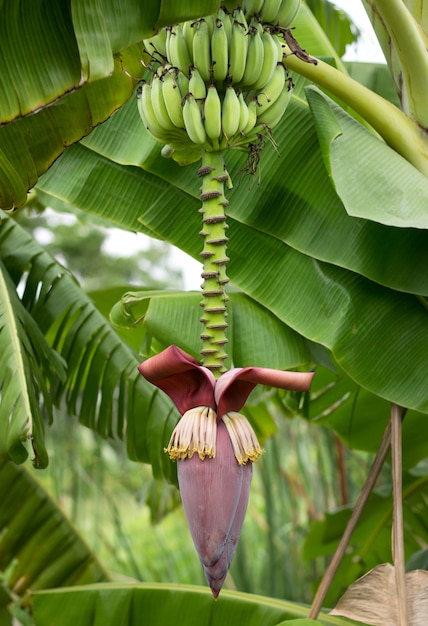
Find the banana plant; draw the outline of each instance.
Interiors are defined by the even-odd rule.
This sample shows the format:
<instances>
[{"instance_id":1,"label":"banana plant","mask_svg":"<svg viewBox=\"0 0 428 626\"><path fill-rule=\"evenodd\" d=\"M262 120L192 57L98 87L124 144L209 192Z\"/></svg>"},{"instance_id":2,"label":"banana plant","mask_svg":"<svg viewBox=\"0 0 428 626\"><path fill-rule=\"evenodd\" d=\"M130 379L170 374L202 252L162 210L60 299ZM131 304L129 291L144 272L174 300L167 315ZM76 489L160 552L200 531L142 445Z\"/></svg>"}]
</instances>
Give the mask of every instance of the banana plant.
<instances>
[{"instance_id":1,"label":"banana plant","mask_svg":"<svg viewBox=\"0 0 428 626\"><path fill-rule=\"evenodd\" d=\"M398 97L392 102L363 82L372 80L365 72L352 79L306 5L302 5L291 32L286 26L274 34L283 36L284 61L294 84L293 93L282 91L287 110L281 121L260 118L264 139L253 149L250 164L239 151L231 152L226 172L220 163L216 184L224 185L244 170L260 172L260 187L245 180L227 191L228 243L228 276L216 274L216 291L206 285L204 298L223 297L226 277L265 315L307 347L293 367L327 362L339 378L350 378L364 393L411 410L416 417L428 412L424 383L427 375L427 211L427 135L424 108L426 65L426 27L423 3L367 1L385 50ZM129 0L124 11L97 3L72 2L65 7L50 6L55 37L47 39L41 2L32 3L30 11L14 22L12 4L5 2L2 22L2 46L9 51L20 42L23 81L5 70L1 136L1 203L6 210L24 204L27 190L37 183L41 190L124 227L167 240L199 259L198 229L200 204L225 196L223 189L200 189L193 165L202 145L232 147L245 130L249 135L250 103L226 90L222 104L210 84L203 100L216 112L204 126L197 100L188 95L183 102L183 123L192 148L178 131L171 129L162 154L158 145L159 131L150 118L149 101L158 98L154 112L161 111L159 74L153 76L149 100L147 77L139 90L142 122L133 95L136 82L144 73L140 61L150 62L142 40L153 40L162 26L190 22L198 33L210 26L205 18L220 8L195 1L187 11L158 2L145 3L144 8ZM72 383L74 392L67 395L71 409L77 410L78 394L83 387L88 424L107 435L123 432L125 395L131 399L132 414L147 413L152 396L160 403L160 423L130 421L126 434L131 456L152 463L157 474L176 479L170 461L161 452L165 432L171 431L177 415L169 401L141 386L126 368L137 356L128 356L86 303L74 309L71 295L64 306L50 295L68 290L70 282L28 243L25 249L9 246L11 230L3 230L11 218L3 217L2 327L5 345L14 347L1 355L5 368L3 402L1 451L22 462L26 440L31 441L38 465L46 464L41 413L36 409L36 389L41 385L48 412L51 388L60 394ZM235 344L249 347L246 354L235 350L234 366L269 367L275 341L257 349L237 317ZM170 322L152 324L157 352L166 346ZM177 336L188 336L188 314L181 314L174 325ZM21 303L15 289L30 265L26 296ZM162 76L172 95L180 76L168 69ZM227 20L217 16L211 30L221 41ZM43 70L51 81L39 80L35 58L49 59ZM250 37L255 59L259 48L257 20ZM105 392L103 410L97 415L97 388ZM45 36L32 38L29 46L22 38L21 30ZM112 380L120 391L116 418ZM40 305L38 321L32 327L33 304ZM232 130L233 120L247 117L247 124ZM242 17L230 21L231 30L238 32ZM202 180L213 165L202 162ZM204 62L207 52L197 47L198 59ZM247 3L258 6L253 14L262 15L263 3ZM79 354L89 335L90 350ZM224 125L217 111L226 106ZM219 56L216 73L225 69ZM103 355L108 355L109 366L103 369ZM89 312L81 326L80 311ZM275 27L278 11L268 20ZM249 353L258 353L258 360L248 360ZM215 239L225 246L225 233ZM65 371L75 374L65 383ZM204 267L204 281L212 280ZM259 94L256 106L264 107ZM42 362L42 370L30 366ZM28 327L31 341L24 340Z\"/></svg>"}]
</instances>

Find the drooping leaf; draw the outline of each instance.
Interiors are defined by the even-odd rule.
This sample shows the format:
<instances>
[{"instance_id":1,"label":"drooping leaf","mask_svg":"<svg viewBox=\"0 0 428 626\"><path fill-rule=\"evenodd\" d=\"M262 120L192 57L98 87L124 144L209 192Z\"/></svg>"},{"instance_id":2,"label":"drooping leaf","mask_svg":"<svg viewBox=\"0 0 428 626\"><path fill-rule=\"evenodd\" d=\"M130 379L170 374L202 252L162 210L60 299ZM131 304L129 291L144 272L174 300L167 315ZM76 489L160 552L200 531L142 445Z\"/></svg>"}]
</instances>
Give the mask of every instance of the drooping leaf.
<instances>
[{"instance_id":1,"label":"drooping leaf","mask_svg":"<svg viewBox=\"0 0 428 626\"><path fill-rule=\"evenodd\" d=\"M350 216L363 218L397 227L426 229L428 225L428 182L425 176L388 146L360 125L317 88L313 87L307 89L307 95L313 114L327 168L333 181L336 190Z\"/></svg>"},{"instance_id":2,"label":"drooping leaf","mask_svg":"<svg viewBox=\"0 0 428 626\"><path fill-rule=\"evenodd\" d=\"M398 608L396 582L394 566L389 563L385 563L376 567L352 584L329 614L342 616L376 626L400 626L402 623ZM428 572L421 570L414 570L405 574L406 584L408 619L408 626L425 626L428 607Z\"/></svg>"},{"instance_id":3,"label":"drooping leaf","mask_svg":"<svg viewBox=\"0 0 428 626\"><path fill-rule=\"evenodd\" d=\"M33 590L91 583L111 580L108 574L82 538L28 469L24 466L18 466L2 457L0 461L0 498L2 502L0 513L0 571L5 572L4 581L14 593L23 596L28 593L29 587Z\"/></svg>"},{"instance_id":4,"label":"drooping leaf","mask_svg":"<svg viewBox=\"0 0 428 626\"><path fill-rule=\"evenodd\" d=\"M171 482L176 482L176 468L162 451L179 416L170 401L160 394L139 375L137 367L140 360L137 354L119 338L105 317L101 315L70 274L61 266L10 217L3 213L0 230L0 257L10 281L22 289L21 303L12 287L5 292L14 298L13 317L11 304L7 301L8 324L4 325L0 337L4 337L3 368L7 384L4 388L1 406L1 454L8 452L16 461L16 449L20 450L22 437L26 432L29 409L37 414L39 402L36 389L47 390L57 402L64 398L70 412L78 415L81 422L105 437L126 438L129 455L132 459L151 463L155 477L163 476ZM13 330L16 310L25 322L25 328L36 349L38 364L35 356L27 363L17 351L10 352L18 340L29 341L22 329ZM67 377L52 376L48 383L42 383L55 364L66 363ZM38 423L36 444L44 455L42 422ZM11 381L8 368L9 361L21 375ZM24 408L13 412L8 398L20 400L15 406ZM29 380L28 390L18 383L22 380ZM48 460L43 455L44 465Z\"/></svg>"},{"instance_id":5,"label":"drooping leaf","mask_svg":"<svg viewBox=\"0 0 428 626\"><path fill-rule=\"evenodd\" d=\"M158 0L142 3L137 0L126 0L119 5L105 0L77 0L59 5L54 0L5 0L0 7L0 54L3 68L0 83L0 208L10 209L24 205L28 191L36 184L38 178L61 154L66 146L78 141L125 103L143 72L141 63L144 38L153 35L159 27L177 21L199 16L206 11L213 12L218 8L218 1L175 4Z\"/></svg>"},{"instance_id":6,"label":"drooping leaf","mask_svg":"<svg viewBox=\"0 0 428 626\"><path fill-rule=\"evenodd\" d=\"M309 407L309 417L316 424L326 424L335 431L350 449L364 450L370 452L376 452L390 417L390 404L385 400L360 387L353 382L336 366L336 372L318 365L311 389L311 401ZM428 441L420 435L426 427L426 414L409 411L403 423L402 435L403 445L403 468L407 470L413 467L421 460L428 456ZM370 431L370 437L366 436Z\"/></svg>"},{"instance_id":7,"label":"drooping leaf","mask_svg":"<svg viewBox=\"0 0 428 626\"><path fill-rule=\"evenodd\" d=\"M213 626L225 626L232 623L244 623L250 626L274 626L287 620L304 619L308 612L308 607L285 601L227 591L223 591L219 600L215 602L209 592L204 588L181 585L147 584L133 585L92 585L66 590L56 590L34 594L33 599L34 616L37 626L49 626L54 618L56 626L70 626L77 623L82 626L93 624L108 626L132 626L143 621L146 626L160 626L170 622L173 615L178 620L191 626L202 623L209 623ZM340 618L323 614L317 621L324 626L343 626L350 623ZM118 623L116 610L119 605L123 608L123 618ZM98 621L101 613L103 621Z\"/></svg>"},{"instance_id":8,"label":"drooping leaf","mask_svg":"<svg viewBox=\"0 0 428 626\"><path fill-rule=\"evenodd\" d=\"M48 461L44 440L44 419L47 415L52 420L52 409L49 388L57 379L65 381L65 369L63 361L48 344L40 330L17 296L15 286L4 265L0 260L0 417L0 456L7 455L17 463L23 463L29 455L28 447L32 446L34 454L34 464L38 467L45 467ZM0 231L0 242L3 234L1 226Z\"/></svg>"}]
</instances>

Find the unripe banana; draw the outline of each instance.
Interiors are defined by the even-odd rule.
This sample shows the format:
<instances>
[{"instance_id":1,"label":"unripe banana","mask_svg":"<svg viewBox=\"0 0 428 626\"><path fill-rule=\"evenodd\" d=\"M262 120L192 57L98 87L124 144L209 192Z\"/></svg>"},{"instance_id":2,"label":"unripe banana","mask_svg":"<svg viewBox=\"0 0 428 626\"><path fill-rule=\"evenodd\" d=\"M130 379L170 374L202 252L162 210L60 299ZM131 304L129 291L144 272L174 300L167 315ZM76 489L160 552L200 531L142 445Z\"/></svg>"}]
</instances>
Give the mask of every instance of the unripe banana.
<instances>
[{"instance_id":1,"label":"unripe banana","mask_svg":"<svg viewBox=\"0 0 428 626\"><path fill-rule=\"evenodd\" d=\"M193 26L196 30L193 40L193 64L199 71L204 81L208 83L210 82L211 70L211 48L208 24L204 18L202 18Z\"/></svg>"},{"instance_id":2,"label":"unripe banana","mask_svg":"<svg viewBox=\"0 0 428 626\"><path fill-rule=\"evenodd\" d=\"M186 94L183 110L183 117L186 131L190 140L195 144L201 145L205 143L207 139L205 128L202 120L200 108L192 93Z\"/></svg>"},{"instance_id":3,"label":"unripe banana","mask_svg":"<svg viewBox=\"0 0 428 626\"><path fill-rule=\"evenodd\" d=\"M264 0L244 0L242 7L245 15L246 15L247 19L252 17L255 15L260 15L264 2Z\"/></svg>"},{"instance_id":4,"label":"unripe banana","mask_svg":"<svg viewBox=\"0 0 428 626\"><path fill-rule=\"evenodd\" d=\"M270 81L265 86L261 92L256 95L256 100L258 107L258 115L261 115L266 110L272 106L279 97L283 89L288 89L285 85L286 81L286 72L282 63L278 63L274 71L274 73Z\"/></svg>"},{"instance_id":5,"label":"unripe banana","mask_svg":"<svg viewBox=\"0 0 428 626\"><path fill-rule=\"evenodd\" d=\"M276 17L276 22L283 28L289 28L293 23L300 9L301 4L301 0L283 0L280 10Z\"/></svg>"},{"instance_id":6,"label":"unripe banana","mask_svg":"<svg viewBox=\"0 0 428 626\"><path fill-rule=\"evenodd\" d=\"M152 80L151 87L151 99L155 116L160 126L166 130L173 130L175 127L168 113L163 96L163 85L162 87L163 79L157 74L155 74Z\"/></svg>"},{"instance_id":7,"label":"unripe banana","mask_svg":"<svg viewBox=\"0 0 428 626\"><path fill-rule=\"evenodd\" d=\"M268 23L274 23L281 8L282 2L288 2L288 0L265 0L262 9L260 13L260 17L263 22Z\"/></svg>"},{"instance_id":8,"label":"unripe banana","mask_svg":"<svg viewBox=\"0 0 428 626\"><path fill-rule=\"evenodd\" d=\"M264 56L264 47L262 39L262 27L260 24L253 21L249 29L249 39L245 70L241 81L244 86L253 86L258 80L263 70Z\"/></svg>"},{"instance_id":9,"label":"unripe banana","mask_svg":"<svg viewBox=\"0 0 428 626\"><path fill-rule=\"evenodd\" d=\"M222 129L227 139L231 139L238 131L240 118L240 106L239 99L233 86L230 85L226 90L222 106Z\"/></svg>"},{"instance_id":10,"label":"unripe banana","mask_svg":"<svg viewBox=\"0 0 428 626\"><path fill-rule=\"evenodd\" d=\"M222 129L222 119L221 121L222 108L221 101L217 89L214 85L209 85L208 91L204 106L204 123L207 136L212 140L219 140Z\"/></svg>"},{"instance_id":11,"label":"unripe banana","mask_svg":"<svg viewBox=\"0 0 428 626\"><path fill-rule=\"evenodd\" d=\"M176 78L180 91L182 99L189 91L189 79L187 75L181 71L178 71L176 77Z\"/></svg>"},{"instance_id":12,"label":"unripe banana","mask_svg":"<svg viewBox=\"0 0 428 626\"><path fill-rule=\"evenodd\" d=\"M193 41L194 35L196 31L194 22L190 20L183 23L182 25L183 29L183 33L186 43L189 55L193 60Z\"/></svg>"},{"instance_id":13,"label":"unripe banana","mask_svg":"<svg viewBox=\"0 0 428 626\"><path fill-rule=\"evenodd\" d=\"M228 71L228 40L222 19L217 18L215 24L211 40L211 56L213 67L213 74L216 81L221 82L225 79Z\"/></svg>"},{"instance_id":14,"label":"unripe banana","mask_svg":"<svg viewBox=\"0 0 428 626\"><path fill-rule=\"evenodd\" d=\"M248 118L247 125L242 130L243 135L248 135L253 129L257 121L257 102L253 99L248 105Z\"/></svg>"},{"instance_id":15,"label":"unripe banana","mask_svg":"<svg viewBox=\"0 0 428 626\"><path fill-rule=\"evenodd\" d=\"M240 106L240 112L239 121L238 132L243 132L247 125L249 120L249 111L242 92L240 92L238 97Z\"/></svg>"},{"instance_id":16,"label":"unripe banana","mask_svg":"<svg viewBox=\"0 0 428 626\"><path fill-rule=\"evenodd\" d=\"M189 54L185 38L183 32L183 28L181 24L176 24L168 30L166 47L167 51L167 58L171 65L181 70L185 73L188 73L189 68L192 64L192 60Z\"/></svg>"},{"instance_id":17,"label":"unripe banana","mask_svg":"<svg viewBox=\"0 0 428 626\"><path fill-rule=\"evenodd\" d=\"M181 149L189 146L189 141L185 132L178 129L171 131L167 131L160 126L156 117L151 97L152 93L151 86L147 83L143 83L137 91L137 96L138 110L143 121L145 127L149 134L156 140L164 144L169 143L174 149Z\"/></svg>"},{"instance_id":18,"label":"unripe banana","mask_svg":"<svg viewBox=\"0 0 428 626\"><path fill-rule=\"evenodd\" d=\"M143 41L145 48L150 55L160 56L166 58L166 44L167 34L165 29L163 29L158 33L152 37Z\"/></svg>"},{"instance_id":19,"label":"unripe banana","mask_svg":"<svg viewBox=\"0 0 428 626\"><path fill-rule=\"evenodd\" d=\"M271 35L277 47L278 58L278 62L282 62L284 55L283 43L281 43L285 40L279 38L277 34L273 34Z\"/></svg>"},{"instance_id":20,"label":"unripe banana","mask_svg":"<svg viewBox=\"0 0 428 626\"><path fill-rule=\"evenodd\" d=\"M257 116L257 125L263 124L271 128L275 127L281 119L286 109L291 98L292 92L291 85L283 89L280 95L274 103L268 108L264 110L261 114Z\"/></svg>"},{"instance_id":21,"label":"unripe banana","mask_svg":"<svg viewBox=\"0 0 428 626\"><path fill-rule=\"evenodd\" d=\"M221 20L222 20L225 31L229 42L231 37L232 27L232 19L230 14L226 12L224 7L220 7L219 12L218 10L217 17Z\"/></svg>"},{"instance_id":22,"label":"unripe banana","mask_svg":"<svg viewBox=\"0 0 428 626\"><path fill-rule=\"evenodd\" d=\"M248 37L245 29L243 25L235 20L233 20L229 51L229 75L233 83L239 83L242 79L246 66L246 60L248 48Z\"/></svg>"},{"instance_id":23,"label":"unripe banana","mask_svg":"<svg viewBox=\"0 0 428 626\"><path fill-rule=\"evenodd\" d=\"M151 100L151 86L145 82L140 84L137 90L137 103L139 112L145 127L148 131L152 128L159 132L163 131L162 127L159 126L157 119L154 113L153 106Z\"/></svg>"},{"instance_id":24,"label":"unripe banana","mask_svg":"<svg viewBox=\"0 0 428 626\"><path fill-rule=\"evenodd\" d=\"M201 100L205 98L207 94L206 89L206 84L197 68L193 67L190 71L190 77L188 91L193 94L194 98L198 100Z\"/></svg>"},{"instance_id":25,"label":"unripe banana","mask_svg":"<svg viewBox=\"0 0 428 626\"><path fill-rule=\"evenodd\" d=\"M161 156L164 158L171 158L175 150L171 145L167 144L165 144L162 149L161 152Z\"/></svg>"},{"instance_id":26,"label":"unripe banana","mask_svg":"<svg viewBox=\"0 0 428 626\"><path fill-rule=\"evenodd\" d=\"M182 108L182 96L174 74L177 70L173 69L165 73L162 83L162 89L163 97L168 114L173 124L178 128L184 128L184 124Z\"/></svg>"},{"instance_id":27,"label":"unripe banana","mask_svg":"<svg viewBox=\"0 0 428 626\"><path fill-rule=\"evenodd\" d=\"M264 52L263 61L263 67L258 79L253 86L257 90L263 89L265 85L269 82L272 77L278 62L281 60L278 57L278 48L277 43L272 36L269 31L265 30L262 35L262 39Z\"/></svg>"},{"instance_id":28,"label":"unripe banana","mask_svg":"<svg viewBox=\"0 0 428 626\"><path fill-rule=\"evenodd\" d=\"M137 98L138 110L147 131L157 140L165 142L166 132L159 124L154 112L153 105L151 99L151 87L148 83L144 83L137 89Z\"/></svg>"},{"instance_id":29,"label":"unripe banana","mask_svg":"<svg viewBox=\"0 0 428 626\"><path fill-rule=\"evenodd\" d=\"M232 14L233 20L236 21L242 25L245 31L249 30L248 29L248 23L246 19L245 15L241 7L239 6L234 9L234 10Z\"/></svg>"}]
</instances>

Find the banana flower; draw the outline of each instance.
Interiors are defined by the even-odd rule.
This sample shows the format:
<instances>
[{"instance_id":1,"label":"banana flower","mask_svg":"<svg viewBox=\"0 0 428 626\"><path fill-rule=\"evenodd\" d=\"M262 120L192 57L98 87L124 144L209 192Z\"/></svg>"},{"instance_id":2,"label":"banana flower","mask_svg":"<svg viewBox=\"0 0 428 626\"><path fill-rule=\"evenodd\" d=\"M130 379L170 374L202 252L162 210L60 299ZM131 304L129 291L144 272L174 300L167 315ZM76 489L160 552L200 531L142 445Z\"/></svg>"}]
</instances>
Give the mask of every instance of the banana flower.
<instances>
[{"instance_id":1,"label":"banana flower","mask_svg":"<svg viewBox=\"0 0 428 626\"><path fill-rule=\"evenodd\" d=\"M157 355L146 360L137 368L146 379L164 392L172 399L182 416L173 432L166 450L172 459L178 460L177 470L180 492L191 535L213 594L217 598L225 579L237 546L247 508L252 472L252 464L263 452L252 427L244 415L239 413L254 387L259 384L295 391L308 391L314 374L282 371L257 367L234 368L224 373L216 380L212 372L178 347L173 345Z\"/></svg>"}]
</instances>

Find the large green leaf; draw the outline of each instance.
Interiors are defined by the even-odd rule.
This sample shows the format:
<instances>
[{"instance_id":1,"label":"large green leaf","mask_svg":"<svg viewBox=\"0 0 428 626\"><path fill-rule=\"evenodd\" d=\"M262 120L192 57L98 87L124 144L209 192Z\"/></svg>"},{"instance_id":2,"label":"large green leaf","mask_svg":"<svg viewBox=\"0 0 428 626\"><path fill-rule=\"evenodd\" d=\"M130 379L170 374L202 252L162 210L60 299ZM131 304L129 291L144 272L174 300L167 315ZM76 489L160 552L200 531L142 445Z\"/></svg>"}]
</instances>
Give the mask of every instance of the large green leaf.
<instances>
[{"instance_id":1,"label":"large green leaf","mask_svg":"<svg viewBox=\"0 0 428 626\"><path fill-rule=\"evenodd\" d=\"M428 403L424 389L428 366L426 355L428 349L427 310L415 296L383 287L355 273L315 259L285 244L277 237L233 219L233 194L230 209L228 250L230 255L229 276L238 287L276 315L280 320L304 336L331 349L343 369L360 385L390 401L424 412L428 412ZM137 229L140 222L144 230L173 243L196 258L199 253L199 200L183 190L185 172L179 188L168 184L160 177L131 166L119 166L79 145L72 148L45 176L41 186L44 191L55 194L84 209L112 220L130 229ZM97 183L97 194L91 193L91 186L84 182L89 179ZM259 211L253 192L253 201L247 204L248 210ZM271 205L265 205L263 219L269 221ZM277 233L281 228L282 222L280 217L276 224ZM312 238L319 237L312 229ZM376 250L370 245L371 255Z\"/></svg>"},{"instance_id":2,"label":"large green leaf","mask_svg":"<svg viewBox=\"0 0 428 626\"><path fill-rule=\"evenodd\" d=\"M65 369L64 364L55 351L49 346L40 330L17 296L15 286L4 265L0 260L0 400L0 455L7 455L17 463L24 462L28 455L28 448L31 443L35 457L34 462L37 467L45 467L47 463L47 454L44 444L44 411L52 420L52 410L48 387L45 381L46 376L51 387L57 379L65 381ZM0 243L3 234L0 228Z\"/></svg>"},{"instance_id":3,"label":"large green leaf","mask_svg":"<svg viewBox=\"0 0 428 626\"><path fill-rule=\"evenodd\" d=\"M163 626L173 620L190 626L203 623L208 623L213 626L221 626L244 623L248 626L274 626L290 620L296 624L308 614L308 607L285 601L227 591L223 591L219 600L215 603L208 589L182 585L148 584L133 585L92 585L66 590L55 590L33 594L33 607L36 626L49 626L54 622L56 626L73 626L77 623L81 626L130 626L143 623L147 626ZM319 623L325 626L344 626L355 623L344 618L339 618L323 614L319 619Z\"/></svg>"},{"instance_id":4,"label":"large green leaf","mask_svg":"<svg viewBox=\"0 0 428 626\"><path fill-rule=\"evenodd\" d=\"M311 387L311 399L308 410L310 419L316 424L326 424L336 432L349 448L374 452L378 449L385 429L390 419L391 409L390 403L355 384L336 365L336 371L318 365L316 369L316 375ZM402 460L404 469L412 468L421 460L428 457L428 439L420 436L426 429L426 414L413 411L408 411L402 427L402 439L403 445ZM366 435L370 431L370 438Z\"/></svg>"},{"instance_id":5,"label":"large green leaf","mask_svg":"<svg viewBox=\"0 0 428 626\"><path fill-rule=\"evenodd\" d=\"M64 398L71 413L78 414L81 422L105 437L126 438L129 454L132 459L151 463L155 477L163 476L174 483L176 479L175 466L162 451L179 415L171 402L156 390L139 375L137 367L140 360L137 354L119 338L105 317L101 315L70 274L60 265L10 217L2 213L2 224L0 228L0 258L12 285L20 285L22 292L21 302L12 286L5 293L9 300L4 301L4 316L1 337L3 341L1 359L5 385L2 392L0 445L3 455L7 450L15 461L23 461L22 438L27 432L29 419L37 420L37 440L32 444L41 448L40 456L44 455L43 440L39 441L43 431L36 389L49 391L57 402ZM67 377L51 376L47 383L43 382L57 362L66 362ZM31 359L16 348L20 340ZM11 380L12 366L17 370L17 375ZM15 411L9 399L17 401ZM24 333L23 322L28 336Z\"/></svg>"},{"instance_id":6,"label":"large green leaf","mask_svg":"<svg viewBox=\"0 0 428 626\"><path fill-rule=\"evenodd\" d=\"M128 99L132 93L135 83L123 70L122 64L116 61L112 75L99 81L89 84L63 97L48 107L43 107L32 115L18 118L0 128L0 207L5 208L13 208L21 205L26 201L28 189L35 185L40 174L44 172L63 151L65 147L79 140L97 125L104 121Z\"/></svg>"},{"instance_id":7,"label":"large green leaf","mask_svg":"<svg viewBox=\"0 0 428 626\"><path fill-rule=\"evenodd\" d=\"M420 172L383 142L360 125L317 88L311 86L306 92L312 111L327 169L333 181L335 188L349 215L368 219L388 225L409 228L428 228L428 180Z\"/></svg>"},{"instance_id":8,"label":"large green leaf","mask_svg":"<svg viewBox=\"0 0 428 626\"><path fill-rule=\"evenodd\" d=\"M125 103L132 93L136 81L142 74L142 40L152 35L159 27L171 22L199 16L206 11L213 12L218 8L219 1L178 3L156 0L142 3L137 0L126 0L119 5L109 0L72 0L58 4L53 0L5 0L0 7L0 55L3 61L0 82L0 208L8 209L21 206L25 202L27 191L35 185L39 175L45 171L63 151L64 147L78 141Z\"/></svg>"},{"instance_id":9,"label":"large green leaf","mask_svg":"<svg viewBox=\"0 0 428 626\"><path fill-rule=\"evenodd\" d=\"M0 511L0 571L4 572L4 582L16 594L24 596L31 590L92 583L111 580L109 576L96 557L76 530L28 469L1 458L0 463L0 497L2 504Z\"/></svg>"},{"instance_id":10,"label":"large green leaf","mask_svg":"<svg viewBox=\"0 0 428 626\"><path fill-rule=\"evenodd\" d=\"M280 156L268 145L261 157L261 184L234 175L245 163L243 155L232 152L226 155L227 165L236 183L229 195L231 201L227 213L239 221L254 227L313 257L351 270L392 288L424 295L428 295L428 275L424 268L428 265L428 232L411 228L399 229L348 216L332 185L325 168L316 133L308 106L301 99L293 98L286 115L274 134ZM142 124L135 103L131 99L116 115L82 142L85 146L115 162L126 165L139 165L162 181L166 181L186 192L186 196L179 194L175 201L190 207L193 199L195 223L199 183L193 167L182 167L160 156L160 145L148 137ZM74 182L62 180L63 172L71 167L68 159L62 168L60 161L41 181L40 188L61 195L66 184L68 193ZM126 227L134 228L129 221L122 208L122 224ZM129 214L140 201L138 194L128 209ZM163 200L170 202L171 192L159 198L161 204ZM87 199L92 193L88 187L83 191ZM86 180L87 176L79 173L79 180ZM115 185L120 184L118 173ZM89 156L85 166L89 170ZM73 160L82 158L80 153ZM166 194L166 186L161 187Z\"/></svg>"},{"instance_id":11,"label":"large green leaf","mask_svg":"<svg viewBox=\"0 0 428 626\"><path fill-rule=\"evenodd\" d=\"M309 362L311 357L308 345L302 337L282 323L268 311L243 294L231 292L228 304L228 345L230 357L234 367L256 366L283 369L289 369ZM195 357L199 358L201 345L200 333L202 328L199 321L201 314L199 305L201 297L200 293L194 292L143 291L145 292L126 292L111 312L111 320L120 328L134 328L142 323L150 336L154 337L164 347L175 343ZM265 345L270 345L269 355L266 352Z\"/></svg>"}]
</instances>

